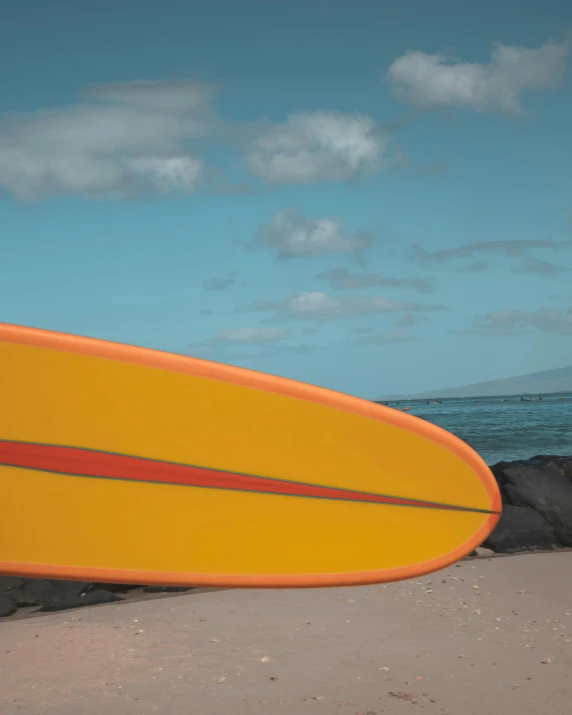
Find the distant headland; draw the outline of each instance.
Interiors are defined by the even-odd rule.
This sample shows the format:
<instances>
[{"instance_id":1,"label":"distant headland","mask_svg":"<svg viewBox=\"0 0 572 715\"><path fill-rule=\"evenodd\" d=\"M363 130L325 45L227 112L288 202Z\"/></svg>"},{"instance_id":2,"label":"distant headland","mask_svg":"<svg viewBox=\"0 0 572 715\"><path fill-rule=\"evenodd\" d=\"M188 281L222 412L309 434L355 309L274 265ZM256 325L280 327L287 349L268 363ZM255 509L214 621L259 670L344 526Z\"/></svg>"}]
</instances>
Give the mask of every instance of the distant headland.
<instances>
[{"instance_id":1,"label":"distant headland","mask_svg":"<svg viewBox=\"0 0 572 715\"><path fill-rule=\"evenodd\" d=\"M436 389L427 392L411 394L386 395L378 398L374 401L385 401L439 399L462 398L525 395L539 395L572 393L572 366L542 371L514 377L494 380L450 388Z\"/></svg>"}]
</instances>

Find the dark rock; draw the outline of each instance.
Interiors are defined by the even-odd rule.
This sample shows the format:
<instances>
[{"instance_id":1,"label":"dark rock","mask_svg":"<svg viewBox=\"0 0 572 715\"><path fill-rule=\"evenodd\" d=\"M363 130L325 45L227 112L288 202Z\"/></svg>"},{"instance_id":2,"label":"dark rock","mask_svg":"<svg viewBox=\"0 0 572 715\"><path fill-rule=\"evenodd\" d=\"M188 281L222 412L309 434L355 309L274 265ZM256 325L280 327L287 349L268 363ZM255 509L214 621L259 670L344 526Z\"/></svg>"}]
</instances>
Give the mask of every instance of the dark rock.
<instances>
[{"instance_id":1,"label":"dark rock","mask_svg":"<svg viewBox=\"0 0 572 715\"><path fill-rule=\"evenodd\" d=\"M107 583L91 583L90 586L90 590L104 589L113 593L127 593L132 590L144 587L141 585L129 584Z\"/></svg>"},{"instance_id":2,"label":"dark rock","mask_svg":"<svg viewBox=\"0 0 572 715\"><path fill-rule=\"evenodd\" d=\"M16 604L6 595L0 591L0 618L8 616L14 613L17 609Z\"/></svg>"},{"instance_id":3,"label":"dark rock","mask_svg":"<svg viewBox=\"0 0 572 715\"><path fill-rule=\"evenodd\" d=\"M98 589L89 591L81 595L74 596L70 595L62 599L43 604L39 610L43 612L54 612L69 609L115 602L124 600L115 594L103 589Z\"/></svg>"},{"instance_id":4,"label":"dark rock","mask_svg":"<svg viewBox=\"0 0 572 715\"><path fill-rule=\"evenodd\" d=\"M4 593L14 589L18 588L24 584L26 580L25 578L6 576L0 576L0 592Z\"/></svg>"},{"instance_id":5,"label":"dark rock","mask_svg":"<svg viewBox=\"0 0 572 715\"><path fill-rule=\"evenodd\" d=\"M530 459L511 462L501 462L491 467L501 493L503 504L503 515L495 531L483 545L496 551L505 552L572 547L572 457L563 457L551 455L538 455Z\"/></svg>"},{"instance_id":6,"label":"dark rock","mask_svg":"<svg viewBox=\"0 0 572 715\"><path fill-rule=\"evenodd\" d=\"M505 489L507 480L503 470L512 466L512 463L502 462L490 467L490 468L497 483L500 491L503 504L506 503L510 503L507 495Z\"/></svg>"},{"instance_id":7,"label":"dark rock","mask_svg":"<svg viewBox=\"0 0 572 715\"><path fill-rule=\"evenodd\" d=\"M504 487L509 503L515 506L524 506L532 508L546 520L553 528L557 538L562 546L572 547L572 481L560 471L553 461L543 467L519 467L504 469L506 482Z\"/></svg>"},{"instance_id":8,"label":"dark rock","mask_svg":"<svg viewBox=\"0 0 572 715\"><path fill-rule=\"evenodd\" d=\"M564 456L566 457L551 455L537 455L523 464L528 464L532 466L545 466L551 463L565 476L572 481L572 456Z\"/></svg>"},{"instance_id":9,"label":"dark rock","mask_svg":"<svg viewBox=\"0 0 572 715\"><path fill-rule=\"evenodd\" d=\"M503 513L496 528L481 546L488 548L497 553L506 553L536 550L550 550L562 547L553 528L541 514L526 506L515 506L504 504Z\"/></svg>"},{"instance_id":10,"label":"dark rock","mask_svg":"<svg viewBox=\"0 0 572 715\"><path fill-rule=\"evenodd\" d=\"M81 582L58 580L36 579L26 579L19 584L12 583L7 588L0 583L0 588L15 602L18 607L27 606L41 606L53 603L64 602L78 597L85 592L89 585L87 582ZM13 583L16 579L12 579Z\"/></svg>"},{"instance_id":11,"label":"dark rock","mask_svg":"<svg viewBox=\"0 0 572 715\"><path fill-rule=\"evenodd\" d=\"M127 584L110 584L41 579L31 579L11 577L0 577L0 617L10 615L19 607L38 607L41 612L51 612L93 605L122 601L121 593L127 593L136 588L142 588L148 593L166 593L184 592L190 590L185 587L176 587L142 586Z\"/></svg>"}]
</instances>

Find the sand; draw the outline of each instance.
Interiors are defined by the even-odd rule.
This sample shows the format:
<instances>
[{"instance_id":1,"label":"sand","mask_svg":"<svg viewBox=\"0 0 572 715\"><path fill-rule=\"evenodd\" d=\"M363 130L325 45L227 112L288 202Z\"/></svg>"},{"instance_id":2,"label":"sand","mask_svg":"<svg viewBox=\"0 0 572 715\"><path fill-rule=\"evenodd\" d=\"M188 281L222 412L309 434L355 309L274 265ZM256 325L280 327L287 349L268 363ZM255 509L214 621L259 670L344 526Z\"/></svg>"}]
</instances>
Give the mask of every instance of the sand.
<instances>
[{"instance_id":1,"label":"sand","mask_svg":"<svg viewBox=\"0 0 572 715\"><path fill-rule=\"evenodd\" d=\"M566 715L572 712L572 552L468 560L441 572L409 582L361 588L295 591L221 591L183 595L83 609L0 623L0 712L4 715L153 715L255 715L259 714L366 715L412 713L451 715L504 715L508 713Z\"/></svg>"}]
</instances>

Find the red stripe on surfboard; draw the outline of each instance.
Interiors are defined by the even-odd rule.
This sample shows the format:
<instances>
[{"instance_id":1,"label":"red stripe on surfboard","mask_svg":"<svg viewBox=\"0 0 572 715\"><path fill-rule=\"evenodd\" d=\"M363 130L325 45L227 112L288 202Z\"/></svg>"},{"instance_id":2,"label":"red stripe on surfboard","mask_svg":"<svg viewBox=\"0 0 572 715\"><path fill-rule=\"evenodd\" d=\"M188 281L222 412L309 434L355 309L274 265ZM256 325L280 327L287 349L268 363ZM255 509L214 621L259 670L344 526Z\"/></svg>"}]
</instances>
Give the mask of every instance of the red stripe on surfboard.
<instances>
[{"instance_id":1,"label":"red stripe on surfboard","mask_svg":"<svg viewBox=\"0 0 572 715\"><path fill-rule=\"evenodd\" d=\"M255 492L270 494L363 502L393 505L488 513L484 510L368 493L224 471L208 468L166 462L81 448L9 441L0 441L0 465L78 476L186 486Z\"/></svg>"}]
</instances>

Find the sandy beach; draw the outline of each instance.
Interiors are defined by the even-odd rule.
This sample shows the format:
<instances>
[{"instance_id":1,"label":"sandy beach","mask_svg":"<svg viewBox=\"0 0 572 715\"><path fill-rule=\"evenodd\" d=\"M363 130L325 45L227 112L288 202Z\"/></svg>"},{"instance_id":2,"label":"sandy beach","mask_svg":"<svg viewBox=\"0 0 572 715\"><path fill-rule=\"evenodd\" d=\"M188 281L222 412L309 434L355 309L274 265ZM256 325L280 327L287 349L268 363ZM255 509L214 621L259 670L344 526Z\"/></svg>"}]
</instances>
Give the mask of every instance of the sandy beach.
<instances>
[{"instance_id":1,"label":"sandy beach","mask_svg":"<svg viewBox=\"0 0 572 715\"><path fill-rule=\"evenodd\" d=\"M67 715L105 713L121 715L196 713L203 715L250 715L254 713L369 715L422 711L441 715L502 714L537 715L541 706L555 715L572 714L572 552L468 560L433 575L403 583L347 589L291 591L225 591L194 593L75 610L0 623L0 711L5 715Z\"/></svg>"}]
</instances>

